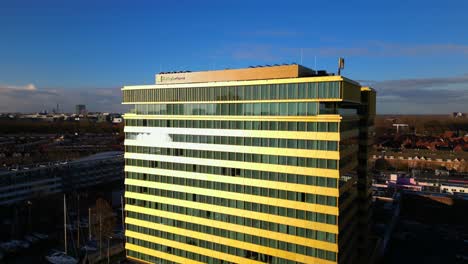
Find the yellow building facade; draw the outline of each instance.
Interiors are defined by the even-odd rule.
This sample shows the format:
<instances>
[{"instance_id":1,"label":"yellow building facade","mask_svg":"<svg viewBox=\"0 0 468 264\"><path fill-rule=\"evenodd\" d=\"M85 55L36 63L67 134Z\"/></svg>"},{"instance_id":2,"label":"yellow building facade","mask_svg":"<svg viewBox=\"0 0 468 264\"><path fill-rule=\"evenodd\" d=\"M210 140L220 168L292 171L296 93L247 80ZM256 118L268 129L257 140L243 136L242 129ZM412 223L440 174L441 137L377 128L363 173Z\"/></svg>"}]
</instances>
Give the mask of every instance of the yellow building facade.
<instances>
[{"instance_id":1,"label":"yellow building facade","mask_svg":"<svg viewBox=\"0 0 468 264\"><path fill-rule=\"evenodd\" d=\"M375 91L341 76L335 76L317 72L299 65L276 66L201 72L174 72L157 74L155 85L123 86L123 103L135 106L130 112L125 114L125 170L126 252L129 259L147 263L351 263L361 261L366 250L370 200L370 182L367 171L368 135L372 129L375 112Z\"/></svg>"}]
</instances>

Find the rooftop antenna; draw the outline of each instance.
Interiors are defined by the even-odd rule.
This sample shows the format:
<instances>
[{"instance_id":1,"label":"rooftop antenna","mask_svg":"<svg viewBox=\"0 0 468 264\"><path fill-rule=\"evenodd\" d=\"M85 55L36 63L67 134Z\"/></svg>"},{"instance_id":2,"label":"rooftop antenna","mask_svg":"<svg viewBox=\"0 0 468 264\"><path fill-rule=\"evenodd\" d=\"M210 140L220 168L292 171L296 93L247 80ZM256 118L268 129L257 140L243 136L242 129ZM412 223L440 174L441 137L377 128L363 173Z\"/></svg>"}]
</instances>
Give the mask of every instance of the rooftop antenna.
<instances>
[{"instance_id":1,"label":"rooftop antenna","mask_svg":"<svg viewBox=\"0 0 468 264\"><path fill-rule=\"evenodd\" d=\"M303 48L301 48L300 51L300 63L302 66L303 62Z\"/></svg>"},{"instance_id":2,"label":"rooftop antenna","mask_svg":"<svg viewBox=\"0 0 468 264\"><path fill-rule=\"evenodd\" d=\"M341 75L341 69L344 69L344 58L340 57L338 61L338 75Z\"/></svg>"}]
</instances>

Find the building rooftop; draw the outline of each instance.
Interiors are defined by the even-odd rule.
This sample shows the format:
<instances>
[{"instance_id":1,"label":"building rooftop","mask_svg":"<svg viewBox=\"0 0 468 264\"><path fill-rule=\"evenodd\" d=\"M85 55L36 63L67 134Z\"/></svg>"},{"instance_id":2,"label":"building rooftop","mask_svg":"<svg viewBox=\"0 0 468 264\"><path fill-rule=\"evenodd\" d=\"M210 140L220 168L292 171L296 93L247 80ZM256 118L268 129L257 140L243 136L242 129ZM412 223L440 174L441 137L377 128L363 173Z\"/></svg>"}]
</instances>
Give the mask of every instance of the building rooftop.
<instances>
[{"instance_id":1,"label":"building rooftop","mask_svg":"<svg viewBox=\"0 0 468 264\"><path fill-rule=\"evenodd\" d=\"M204 71L192 72L188 71L170 72L162 72L156 75L156 84L162 84L192 83L211 82L238 81L272 79L295 78L302 77L325 76L329 75L324 71L315 71L301 65L295 64L285 64L279 65L251 66L247 68Z\"/></svg>"}]
</instances>

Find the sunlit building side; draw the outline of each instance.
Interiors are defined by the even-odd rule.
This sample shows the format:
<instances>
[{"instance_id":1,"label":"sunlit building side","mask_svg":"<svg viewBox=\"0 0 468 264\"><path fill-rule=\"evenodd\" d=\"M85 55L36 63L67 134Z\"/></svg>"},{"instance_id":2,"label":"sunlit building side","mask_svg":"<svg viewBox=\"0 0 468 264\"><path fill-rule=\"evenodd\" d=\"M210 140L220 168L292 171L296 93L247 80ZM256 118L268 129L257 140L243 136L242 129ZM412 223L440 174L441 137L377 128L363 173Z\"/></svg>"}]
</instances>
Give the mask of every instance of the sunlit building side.
<instances>
[{"instance_id":1,"label":"sunlit building side","mask_svg":"<svg viewBox=\"0 0 468 264\"><path fill-rule=\"evenodd\" d=\"M375 91L347 78L293 64L241 69L200 72L181 72L161 73L156 75L156 85L123 86L123 103L135 107L125 115L125 170L126 254L129 259L147 263L362 263L366 261L370 212L371 182L367 173L369 134L372 130L375 111Z\"/></svg>"}]
</instances>

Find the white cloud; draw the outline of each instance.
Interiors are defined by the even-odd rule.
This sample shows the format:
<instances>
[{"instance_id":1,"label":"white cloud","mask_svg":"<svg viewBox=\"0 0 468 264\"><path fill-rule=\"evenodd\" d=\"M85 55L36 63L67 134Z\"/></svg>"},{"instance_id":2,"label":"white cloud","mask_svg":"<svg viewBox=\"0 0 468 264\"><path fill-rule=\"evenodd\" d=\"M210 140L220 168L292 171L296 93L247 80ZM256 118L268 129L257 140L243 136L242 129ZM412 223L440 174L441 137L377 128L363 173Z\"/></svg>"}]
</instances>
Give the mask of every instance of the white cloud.
<instances>
[{"instance_id":1,"label":"white cloud","mask_svg":"<svg viewBox=\"0 0 468 264\"><path fill-rule=\"evenodd\" d=\"M28 84L23 86L9 85L4 85L0 84L0 90L15 91L36 91L37 89L35 85L33 84Z\"/></svg>"}]
</instances>

